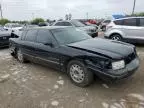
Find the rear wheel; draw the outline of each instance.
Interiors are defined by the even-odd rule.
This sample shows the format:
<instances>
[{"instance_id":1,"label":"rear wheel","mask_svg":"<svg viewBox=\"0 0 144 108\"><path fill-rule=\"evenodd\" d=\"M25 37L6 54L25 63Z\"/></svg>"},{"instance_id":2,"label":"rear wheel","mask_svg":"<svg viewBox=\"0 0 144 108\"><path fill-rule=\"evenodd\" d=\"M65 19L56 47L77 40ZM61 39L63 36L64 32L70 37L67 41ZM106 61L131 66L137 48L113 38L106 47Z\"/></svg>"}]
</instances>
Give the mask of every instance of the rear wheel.
<instances>
[{"instance_id":1,"label":"rear wheel","mask_svg":"<svg viewBox=\"0 0 144 108\"><path fill-rule=\"evenodd\" d=\"M113 34L111 37L112 40L121 41L122 39L122 37L118 34Z\"/></svg>"},{"instance_id":2,"label":"rear wheel","mask_svg":"<svg viewBox=\"0 0 144 108\"><path fill-rule=\"evenodd\" d=\"M85 65L80 61L76 60L72 60L68 65L68 66L67 70L70 78L72 82L76 85L81 87L85 87L89 85L93 82L94 76L92 72L88 71Z\"/></svg>"},{"instance_id":3,"label":"rear wheel","mask_svg":"<svg viewBox=\"0 0 144 108\"><path fill-rule=\"evenodd\" d=\"M16 58L16 49L10 45L9 48L9 49L11 56L14 56L12 57Z\"/></svg>"},{"instance_id":4,"label":"rear wheel","mask_svg":"<svg viewBox=\"0 0 144 108\"><path fill-rule=\"evenodd\" d=\"M26 59L25 59L23 54L22 53L20 49L19 49L15 52L17 52L17 60L18 58L19 62L24 63L26 62Z\"/></svg>"}]
</instances>

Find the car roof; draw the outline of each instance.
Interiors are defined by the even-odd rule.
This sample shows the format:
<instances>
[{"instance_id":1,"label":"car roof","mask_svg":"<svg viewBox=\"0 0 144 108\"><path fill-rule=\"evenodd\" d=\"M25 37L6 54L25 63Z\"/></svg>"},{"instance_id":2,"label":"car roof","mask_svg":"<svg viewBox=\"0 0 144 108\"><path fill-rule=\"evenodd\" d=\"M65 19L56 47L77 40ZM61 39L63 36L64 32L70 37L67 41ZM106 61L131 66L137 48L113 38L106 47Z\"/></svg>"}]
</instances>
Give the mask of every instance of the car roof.
<instances>
[{"instance_id":1,"label":"car roof","mask_svg":"<svg viewBox=\"0 0 144 108\"><path fill-rule=\"evenodd\" d=\"M72 20L63 20L61 21L55 21L58 22L70 22Z\"/></svg>"},{"instance_id":2,"label":"car roof","mask_svg":"<svg viewBox=\"0 0 144 108\"><path fill-rule=\"evenodd\" d=\"M40 27L28 28L26 30L39 29L49 29L47 30L60 29L68 28L72 28L74 27L61 26L43 26L45 27Z\"/></svg>"},{"instance_id":3,"label":"car roof","mask_svg":"<svg viewBox=\"0 0 144 108\"><path fill-rule=\"evenodd\" d=\"M113 21L121 20L125 19L138 18L144 18L144 17L127 17L123 18L115 19Z\"/></svg>"}]
</instances>

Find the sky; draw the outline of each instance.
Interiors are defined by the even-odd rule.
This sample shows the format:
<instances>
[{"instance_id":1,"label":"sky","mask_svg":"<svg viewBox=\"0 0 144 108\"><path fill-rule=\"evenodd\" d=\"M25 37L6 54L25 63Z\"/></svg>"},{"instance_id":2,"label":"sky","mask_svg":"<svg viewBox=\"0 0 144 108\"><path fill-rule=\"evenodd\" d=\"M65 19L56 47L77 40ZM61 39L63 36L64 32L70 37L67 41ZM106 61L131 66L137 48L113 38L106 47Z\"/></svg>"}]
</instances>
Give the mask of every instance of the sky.
<instances>
[{"instance_id":1,"label":"sky","mask_svg":"<svg viewBox=\"0 0 144 108\"><path fill-rule=\"evenodd\" d=\"M8 19L11 20L32 20L33 18L40 17L46 19L59 19L63 18L64 19L66 14L70 13L72 14L72 18L76 19L83 18L87 18L87 12L88 14L88 18L103 18L111 16L113 14L131 14L133 5L133 0L0 0L0 2L2 6L3 13L3 17ZM144 0L136 0L136 5L135 12L144 12Z\"/></svg>"}]
</instances>

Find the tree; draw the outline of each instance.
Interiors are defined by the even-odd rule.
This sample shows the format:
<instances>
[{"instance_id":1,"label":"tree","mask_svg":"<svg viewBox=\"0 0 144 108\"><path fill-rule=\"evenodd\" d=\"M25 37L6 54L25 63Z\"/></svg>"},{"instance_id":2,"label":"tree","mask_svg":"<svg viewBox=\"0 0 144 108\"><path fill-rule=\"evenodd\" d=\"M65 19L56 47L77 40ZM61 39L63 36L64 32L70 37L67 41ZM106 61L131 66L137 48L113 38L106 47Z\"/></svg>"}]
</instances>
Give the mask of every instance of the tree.
<instances>
[{"instance_id":1,"label":"tree","mask_svg":"<svg viewBox=\"0 0 144 108\"><path fill-rule=\"evenodd\" d=\"M0 25L6 25L4 24L11 22L7 19L3 19L5 18L1 19L0 20Z\"/></svg>"},{"instance_id":2,"label":"tree","mask_svg":"<svg viewBox=\"0 0 144 108\"><path fill-rule=\"evenodd\" d=\"M41 22L45 22L44 19L40 18L36 18L30 22L32 23L30 24L36 24L37 25Z\"/></svg>"},{"instance_id":3,"label":"tree","mask_svg":"<svg viewBox=\"0 0 144 108\"><path fill-rule=\"evenodd\" d=\"M131 16L144 16L144 12L138 12L140 13L136 13Z\"/></svg>"},{"instance_id":4,"label":"tree","mask_svg":"<svg viewBox=\"0 0 144 108\"><path fill-rule=\"evenodd\" d=\"M66 14L65 16L65 20L71 20L72 16L71 12L70 14Z\"/></svg>"},{"instance_id":5,"label":"tree","mask_svg":"<svg viewBox=\"0 0 144 108\"><path fill-rule=\"evenodd\" d=\"M28 24L29 22L25 20L23 21L19 21L20 24Z\"/></svg>"}]
</instances>

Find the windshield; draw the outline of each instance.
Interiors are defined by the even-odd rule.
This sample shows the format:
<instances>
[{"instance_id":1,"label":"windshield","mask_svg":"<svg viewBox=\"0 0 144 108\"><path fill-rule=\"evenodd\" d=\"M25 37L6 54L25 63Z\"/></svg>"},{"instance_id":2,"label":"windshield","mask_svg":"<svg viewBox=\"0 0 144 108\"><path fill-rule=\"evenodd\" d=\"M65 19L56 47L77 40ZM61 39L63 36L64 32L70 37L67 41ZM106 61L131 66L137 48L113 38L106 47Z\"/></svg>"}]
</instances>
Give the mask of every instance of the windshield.
<instances>
[{"instance_id":1,"label":"windshield","mask_svg":"<svg viewBox=\"0 0 144 108\"><path fill-rule=\"evenodd\" d=\"M72 20L71 22L74 26L79 27L83 27L86 26L82 23L76 20Z\"/></svg>"},{"instance_id":2,"label":"windshield","mask_svg":"<svg viewBox=\"0 0 144 108\"><path fill-rule=\"evenodd\" d=\"M112 21L110 20L105 20L104 23L110 23Z\"/></svg>"},{"instance_id":3,"label":"windshield","mask_svg":"<svg viewBox=\"0 0 144 108\"><path fill-rule=\"evenodd\" d=\"M67 44L77 42L88 39L91 39L91 37L85 33L84 33L79 30L72 28L64 28L66 29L62 29L52 30L52 32L54 35L56 39L59 43L60 44Z\"/></svg>"}]
</instances>

